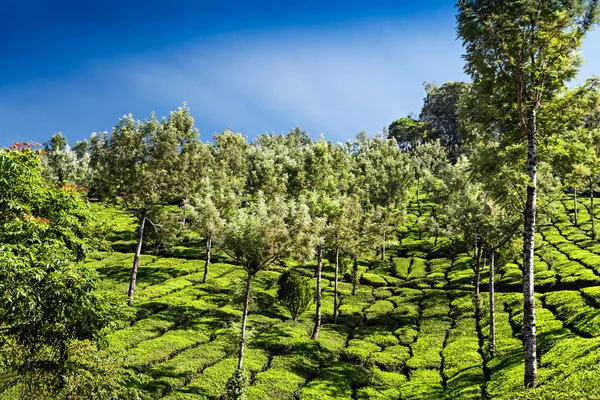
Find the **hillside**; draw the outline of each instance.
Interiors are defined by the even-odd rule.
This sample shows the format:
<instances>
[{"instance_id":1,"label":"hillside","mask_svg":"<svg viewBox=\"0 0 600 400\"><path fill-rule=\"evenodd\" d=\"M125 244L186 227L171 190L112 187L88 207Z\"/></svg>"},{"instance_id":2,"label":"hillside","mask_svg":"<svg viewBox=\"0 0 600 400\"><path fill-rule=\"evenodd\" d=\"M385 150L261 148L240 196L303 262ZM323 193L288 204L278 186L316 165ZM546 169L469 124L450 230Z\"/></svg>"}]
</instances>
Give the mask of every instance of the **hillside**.
<instances>
[{"instance_id":1,"label":"hillside","mask_svg":"<svg viewBox=\"0 0 600 400\"><path fill-rule=\"evenodd\" d=\"M482 314L477 316L474 298L474 254L456 253L447 239L440 238L434 248L434 239L419 233L417 220L426 217L434 205L425 203L420 210L412 200L404 226L397 229L400 240L388 253L385 262L366 257L360 259L361 283L355 297L348 279L340 283L341 303L339 323L333 324L333 268L326 262L323 274L323 326L318 341L309 340L314 318L314 305L294 323L287 311L276 302L276 283L283 265L259 273L252 284L252 304L249 319L250 339L244 367L251 377L248 399L366 399L513 398L521 394L524 365L522 339L522 272L518 263L502 263L496 267L496 330L497 356L491 360L488 355L489 324L488 267L482 271ZM213 258L208 284L202 283L201 244L176 245L169 257L143 255L138 274L134 319L123 322L123 328L108 336L109 348L129 370L142 376L137 384L154 398L177 399L219 399L235 366L241 311L240 299L245 272L218 252ZM540 226L536 241L535 277L540 390L530 398L599 398L600 324L600 244L590 238L589 199L579 199L579 229L573 225L573 198L566 196L555 204L558 210L550 224ZM135 222L117 209L98 204L93 209L117 230L111 242L116 250L90 262L102 276L100 290L126 294L133 254L126 251L134 241ZM286 263L314 280L314 263L302 266L290 261Z\"/></svg>"}]
</instances>

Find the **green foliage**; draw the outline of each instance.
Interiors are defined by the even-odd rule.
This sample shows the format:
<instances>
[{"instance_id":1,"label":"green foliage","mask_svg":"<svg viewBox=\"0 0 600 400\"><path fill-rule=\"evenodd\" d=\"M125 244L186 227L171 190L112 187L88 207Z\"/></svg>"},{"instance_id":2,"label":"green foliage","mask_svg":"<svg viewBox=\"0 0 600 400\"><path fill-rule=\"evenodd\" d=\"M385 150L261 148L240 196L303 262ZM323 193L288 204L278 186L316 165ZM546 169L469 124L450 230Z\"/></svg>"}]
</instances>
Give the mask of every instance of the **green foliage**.
<instances>
[{"instance_id":1,"label":"green foliage","mask_svg":"<svg viewBox=\"0 0 600 400\"><path fill-rule=\"evenodd\" d=\"M301 276L296 272L292 270L288 270L280 275L278 282L277 298L286 307L292 316L292 320L296 321L301 314L308 308L313 301L314 297L314 293L309 279Z\"/></svg>"},{"instance_id":2,"label":"green foliage","mask_svg":"<svg viewBox=\"0 0 600 400\"><path fill-rule=\"evenodd\" d=\"M21 391L36 390L49 396L54 395L63 388L67 365L71 362L72 342L100 339L104 330L113 325L114 319L123 316L123 310L116 305L114 296L102 295L94 292L97 282L97 274L89 267L79 263L89 251L100 244L93 236L94 225L86 205L82 200L79 192L71 186L57 187L47 185L41 176L40 156L28 148L15 148L10 150L0 149L0 223L3 227L0 237L0 359L2 375L7 374L9 385L18 385ZM3 350L12 349L8 354Z\"/></svg>"},{"instance_id":3,"label":"green foliage","mask_svg":"<svg viewBox=\"0 0 600 400\"><path fill-rule=\"evenodd\" d=\"M227 381L226 388L226 395L225 395L228 400L247 400L246 391L248 384L246 376L244 374L243 370L236 368L233 373L232 377Z\"/></svg>"}]
</instances>

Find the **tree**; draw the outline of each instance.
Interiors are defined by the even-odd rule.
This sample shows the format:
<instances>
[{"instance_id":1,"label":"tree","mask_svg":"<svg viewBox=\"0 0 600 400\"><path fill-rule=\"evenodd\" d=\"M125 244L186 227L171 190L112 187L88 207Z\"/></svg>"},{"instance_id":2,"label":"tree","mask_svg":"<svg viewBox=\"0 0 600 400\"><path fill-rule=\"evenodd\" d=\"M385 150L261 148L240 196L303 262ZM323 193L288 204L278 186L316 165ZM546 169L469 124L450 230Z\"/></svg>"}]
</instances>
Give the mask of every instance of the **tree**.
<instances>
[{"instance_id":1,"label":"tree","mask_svg":"<svg viewBox=\"0 0 600 400\"><path fill-rule=\"evenodd\" d=\"M311 220L311 236L312 246L316 247L317 262L316 277L315 320L311 340L317 340L322 321L321 308L321 301L322 291L321 286L323 259L326 243L331 234L331 223L336 211L336 199L339 195L339 188L336 181L333 166L334 153L332 144L325 141L322 135L319 140L305 150L304 157L304 184L302 200L307 206Z\"/></svg>"},{"instance_id":2,"label":"tree","mask_svg":"<svg viewBox=\"0 0 600 400\"><path fill-rule=\"evenodd\" d=\"M207 282L208 278L213 240L217 239L223 228L225 221L221 218L221 214L217 207L213 198L213 189L207 179L206 182L200 193L199 193L192 198L192 208L190 212L192 222L191 229L201 233L205 239L206 247L206 259L204 268L203 283Z\"/></svg>"},{"instance_id":3,"label":"tree","mask_svg":"<svg viewBox=\"0 0 600 400\"><path fill-rule=\"evenodd\" d=\"M138 221L137 240L128 294L130 306L133 302L136 280L146 225L147 221L155 229L160 228L151 219L161 211L164 202L181 196L179 183L185 173L194 169L183 169L189 148L196 148L198 132L193 127L193 120L187 108L181 107L177 111L171 112L168 119L157 121L154 116L143 122L134 120L132 115L124 116L113 129L111 134L105 133L92 136L92 164L95 171L96 188L107 198L119 201Z\"/></svg>"},{"instance_id":4,"label":"tree","mask_svg":"<svg viewBox=\"0 0 600 400\"><path fill-rule=\"evenodd\" d=\"M291 315L293 321L297 321L299 317L308 307L312 302L314 298L314 294L311 288L309 279L300 275L296 272L292 270L288 270L281 274L278 283L278 287L277 296L280 302L287 308Z\"/></svg>"},{"instance_id":5,"label":"tree","mask_svg":"<svg viewBox=\"0 0 600 400\"><path fill-rule=\"evenodd\" d=\"M0 224L4 227L0 232L0 363L3 367L0 373L0 396L6 388L16 387L28 398L46 398L59 393L65 384L64 377L73 366L72 350L78 341L90 340L97 343L103 329L108 327L122 314L118 306L96 292L97 274L92 268L80 263L90 251L98 248L101 241L94 236L103 230L92 221L87 205L82 201L82 191L68 185L60 187L48 185L41 175L40 153L21 143L10 149L0 149Z\"/></svg>"},{"instance_id":6,"label":"tree","mask_svg":"<svg viewBox=\"0 0 600 400\"><path fill-rule=\"evenodd\" d=\"M214 185L215 193L214 197L216 202L217 209L221 211L222 217L226 219L235 214L241 205L242 200L245 193L246 182L248 178L248 163L247 154L248 144L245 137L240 134L226 130L221 133L213 135L214 146L213 147L213 153L215 164L213 171L213 183L219 183Z\"/></svg>"},{"instance_id":7,"label":"tree","mask_svg":"<svg viewBox=\"0 0 600 400\"><path fill-rule=\"evenodd\" d=\"M458 109L461 96L465 92L469 85L463 82L447 82L440 86L433 83L429 83L425 84L426 95L420 116L419 117L424 129L427 141L439 140L442 146L448 148L448 154L451 159L455 159L461 152L462 142L459 132L460 120L458 116Z\"/></svg>"},{"instance_id":8,"label":"tree","mask_svg":"<svg viewBox=\"0 0 600 400\"><path fill-rule=\"evenodd\" d=\"M91 171L89 163L90 159L89 150L89 142L86 140L82 141L78 141L72 149L69 145L65 136L61 133L57 133L51 137L49 141L44 144L44 150L42 160L43 168L43 176L54 183L61 185L68 183L88 187L91 180Z\"/></svg>"},{"instance_id":9,"label":"tree","mask_svg":"<svg viewBox=\"0 0 600 400\"><path fill-rule=\"evenodd\" d=\"M356 149L353 156L353 172L357 179L356 185L364 192L364 202L363 209L376 219L377 223L371 224L378 239L375 243L380 245L382 261L385 255L387 236L391 225L395 225L399 218L408 198L408 190L412 185L413 175L407 155L400 151L395 141L383 137L379 135L373 138L358 138L354 145Z\"/></svg>"},{"instance_id":10,"label":"tree","mask_svg":"<svg viewBox=\"0 0 600 400\"><path fill-rule=\"evenodd\" d=\"M395 139L400 147L405 151L413 150L424 142L424 125L422 121L416 119L409 115L409 116L401 118L393 122L389 125L387 139Z\"/></svg>"},{"instance_id":11,"label":"tree","mask_svg":"<svg viewBox=\"0 0 600 400\"><path fill-rule=\"evenodd\" d=\"M581 62L577 52L584 37L598 18L598 0L548 1L525 0L516 2L504 2L493 0L458 0L458 33L466 47L465 70L473 79L473 88L480 105L478 110L483 118L493 125L498 135L508 142L517 142L526 137L527 143L527 169L528 175L526 204L524 215L523 273L524 277L524 335L525 361L524 387L528 388L537 386L536 328L533 275L534 236L537 198L537 143L540 135L551 135L551 131L540 131L540 123L545 117L546 105L556 98L564 87L564 83L574 77Z\"/></svg>"},{"instance_id":12,"label":"tree","mask_svg":"<svg viewBox=\"0 0 600 400\"><path fill-rule=\"evenodd\" d=\"M438 170L442 167L447 159L447 154L439 140L435 140L418 147L410 155L410 160L414 167L414 175L417 181L416 196L417 203L420 211L421 207L420 198L420 189L422 181L434 176Z\"/></svg>"},{"instance_id":13,"label":"tree","mask_svg":"<svg viewBox=\"0 0 600 400\"><path fill-rule=\"evenodd\" d=\"M300 238L310 226L310 220L306 206L286 203L281 199L274 199L268 203L259 193L258 198L246 207L239 210L235 216L225 226L221 243L222 248L235 262L243 267L247 274L244 307L242 317L241 334L237 370L241 371L243 367L244 353L246 341L246 326L251 290L251 283L256 274L266 268L277 260L292 255L295 251L299 251ZM236 372L237 376L242 372Z\"/></svg>"}]
</instances>

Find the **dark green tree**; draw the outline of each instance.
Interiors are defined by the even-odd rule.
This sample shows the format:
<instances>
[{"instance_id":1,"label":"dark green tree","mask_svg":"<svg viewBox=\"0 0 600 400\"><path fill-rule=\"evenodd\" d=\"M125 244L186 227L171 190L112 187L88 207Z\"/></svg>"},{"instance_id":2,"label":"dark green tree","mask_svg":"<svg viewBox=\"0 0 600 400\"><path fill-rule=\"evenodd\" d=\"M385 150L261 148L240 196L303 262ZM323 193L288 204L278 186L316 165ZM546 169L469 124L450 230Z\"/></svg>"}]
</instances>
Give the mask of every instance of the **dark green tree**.
<instances>
[{"instance_id":1,"label":"dark green tree","mask_svg":"<svg viewBox=\"0 0 600 400\"><path fill-rule=\"evenodd\" d=\"M277 295L280 303L287 308L291 315L293 320L296 321L299 317L310 305L314 299L314 293L311 287L309 279L300 275L296 271L288 270L281 274L278 283L278 288Z\"/></svg>"},{"instance_id":2,"label":"dark green tree","mask_svg":"<svg viewBox=\"0 0 600 400\"><path fill-rule=\"evenodd\" d=\"M440 86L432 83L426 83L425 88L427 93L424 102L419 118L423 127L427 141L439 140L442 146L447 147L449 158L454 159L461 153L462 141L459 134L460 122L458 114L460 100L463 93L465 92L469 85L463 82L447 82Z\"/></svg>"},{"instance_id":3,"label":"dark green tree","mask_svg":"<svg viewBox=\"0 0 600 400\"><path fill-rule=\"evenodd\" d=\"M121 313L115 304L94 291L97 281L97 273L81 262L91 250L97 249L101 242L94 236L103 230L92 221L87 205L83 202L80 191L69 185L58 187L48 184L42 177L40 154L25 146L15 146L11 149L0 149L0 224L3 228L0 232L0 366L0 397L7 388L16 387L27 398L50 398L63 390L66 376L73 367L72 354L76 342L90 340L95 342L101 338L101 334Z\"/></svg>"}]
</instances>

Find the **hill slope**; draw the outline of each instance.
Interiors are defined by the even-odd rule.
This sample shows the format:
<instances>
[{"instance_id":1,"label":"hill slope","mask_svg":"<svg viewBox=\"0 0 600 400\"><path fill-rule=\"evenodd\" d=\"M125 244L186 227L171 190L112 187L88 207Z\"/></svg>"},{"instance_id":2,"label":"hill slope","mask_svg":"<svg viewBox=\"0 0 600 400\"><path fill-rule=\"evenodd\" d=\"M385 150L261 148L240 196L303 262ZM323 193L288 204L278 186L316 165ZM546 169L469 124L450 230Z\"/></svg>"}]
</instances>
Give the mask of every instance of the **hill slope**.
<instances>
[{"instance_id":1,"label":"hill slope","mask_svg":"<svg viewBox=\"0 0 600 400\"><path fill-rule=\"evenodd\" d=\"M497 356L491 360L488 355L489 323L489 301L484 291L481 315L477 315L473 294L474 264L472 255L454 251L449 240L421 237L415 221L426 216L434 204L424 205L421 212L411 203L405 227L399 230L400 242L392 248L390 260L360 259L362 278L357 295L353 296L350 282L340 282L341 303L339 324L333 324L333 268L325 263L323 304L324 322L318 342L309 340L314 315L310 309L296 323L290 320L288 312L276 303L276 283L282 266L260 273L253 283L253 301L249 322L251 337L245 367L251 378L248 399L369 399L512 398L521 393L523 371L522 322L522 273L517 262L497 266L496 326ZM218 255L213 258L209 282L203 285L201 251L191 246L176 246L172 257L142 256L135 299L135 318L109 337L109 346L126 367L142 375L142 386L152 397L170 399L218 399L223 395L225 383L234 370L241 308L237 301L245 272ZM539 362L541 390L530 398L600 398L600 243L590 237L589 200L579 199L579 227L573 226L572 199L566 197L558 203L559 211L552 223L540 227L536 245L536 276ZM102 290L126 293L133 253L115 251L91 262L103 276ZM126 215L110 207L95 205L98 214L115 224L118 231L113 240L114 248L126 251L134 228ZM294 266L311 279L315 265ZM487 288L487 267L483 272L482 292Z\"/></svg>"}]
</instances>

